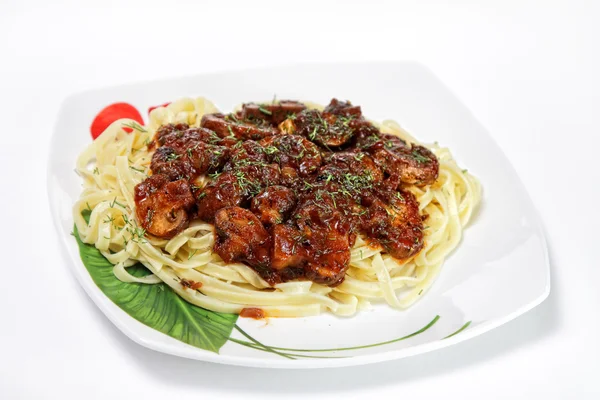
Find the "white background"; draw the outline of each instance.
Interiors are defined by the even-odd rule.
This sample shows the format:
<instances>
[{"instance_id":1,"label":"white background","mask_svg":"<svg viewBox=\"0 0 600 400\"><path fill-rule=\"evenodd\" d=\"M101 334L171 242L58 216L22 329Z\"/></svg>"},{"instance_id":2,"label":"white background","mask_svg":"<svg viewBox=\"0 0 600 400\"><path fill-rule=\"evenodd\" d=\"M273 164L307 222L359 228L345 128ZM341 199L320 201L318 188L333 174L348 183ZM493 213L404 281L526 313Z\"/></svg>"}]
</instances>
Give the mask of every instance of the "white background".
<instances>
[{"instance_id":1,"label":"white background","mask_svg":"<svg viewBox=\"0 0 600 400\"><path fill-rule=\"evenodd\" d=\"M468 399L598 398L600 394L600 263L597 257L600 235L598 147L600 142L600 3L592 1L445 1L261 2L141 2L124 5L113 2L12 2L0 1L0 235L2 246L0 290L0 398L128 399L203 398L274 398L369 397ZM304 371L251 369L208 364L164 355L142 348L123 336L95 307L66 268L49 216L45 180L48 144L59 105L65 96L87 88L227 69L298 62L413 59L426 65L457 95L492 134L517 169L543 219L550 247L553 288L549 298L533 311L489 333L448 349L393 362L345 369Z\"/></svg>"}]
</instances>

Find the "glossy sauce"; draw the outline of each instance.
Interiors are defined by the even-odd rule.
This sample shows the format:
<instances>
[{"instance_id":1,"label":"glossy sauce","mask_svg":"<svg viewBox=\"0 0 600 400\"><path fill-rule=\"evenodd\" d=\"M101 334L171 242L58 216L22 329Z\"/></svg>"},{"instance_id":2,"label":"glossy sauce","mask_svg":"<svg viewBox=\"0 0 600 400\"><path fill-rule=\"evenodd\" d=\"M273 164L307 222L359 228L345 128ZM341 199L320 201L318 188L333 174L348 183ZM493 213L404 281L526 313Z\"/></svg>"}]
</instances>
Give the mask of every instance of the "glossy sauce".
<instances>
[{"instance_id":1,"label":"glossy sauce","mask_svg":"<svg viewBox=\"0 0 600 400\"><path fill-rule=\"evenodd\" d=\"M193 290L197 290L201 288L202 287L202 283L201 282L197 282L190 280L185 279L181 279L180 282L180 283L183 287L188 288Z\"/></svg>"},{"instance_id":2,"label":"glossy sauce","mask_svg":"<svg viewBox=\"0 0 600 400\"><path fill-rule=\"evenodd\" d=\"M170 238L185 229L191 220L200 219L215 224L215 252L227 262L243 262L252 268L271 285L295 279L305 279L334 287L342 282L350 261L350 251L359 233L394 257L401 260L412 257L423 248L423 221L416 198L405 188L410 185L426 186L438 179L439 161L426 147L408 143L395 136L383 134L363 117L360 107L334 99L323 111L309 110L299 102L287 101L266 105L248 103L236 114L210 114L203 117L200 128L190 128L185 124L161 126L152 144L157 147L151 163L152 176L135 187L136 214L145 230L157 237ZM212 179L202 188L194 184L196 177L206 174Z\"/></svg>"},{"instance_id":3,"label":"glossy sauce","mask_svg":"<svg viewBox=\"0 0 600 400\"><path fill-rule=\"evenodd\" d=\"M264 319L266 316L265 311L259 308L243 308L240 313L240 317L256 319Z\"/></svg>"}]
</instances>

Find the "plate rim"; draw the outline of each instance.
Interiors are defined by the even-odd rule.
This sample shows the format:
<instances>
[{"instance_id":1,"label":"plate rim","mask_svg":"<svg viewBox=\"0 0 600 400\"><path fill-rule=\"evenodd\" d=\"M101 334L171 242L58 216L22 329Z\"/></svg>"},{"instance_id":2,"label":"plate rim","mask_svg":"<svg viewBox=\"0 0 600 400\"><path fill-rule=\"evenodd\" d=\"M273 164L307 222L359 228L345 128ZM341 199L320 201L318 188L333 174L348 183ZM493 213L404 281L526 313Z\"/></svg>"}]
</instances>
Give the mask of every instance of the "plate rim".
<instances>
[{"instance_id":1,"label":"plate rim","mask_svg":"<svg viewBox=\"0 0 600 400\"><path fill-rule=\"evenodd\" d=\"M52 179L55 175L52 170L53 157L57 154L55 147L59 135L58 127L67 105L75 99L92 93L133 86L231 73L253 72L304 67L361 66L384 65L388 67L412 65L424 70L432 77L465 108L471 118L484 127L475 116L433 72L426 65L413 61L375 61L373 62L338 62L277 64L266 66L208 71L199 74L165 77L157 79L131 82L87 89L75 92L65 97L61 103L53 127L47 159L46 184L50 210L54 227L60 239L62 256L68 260L69 268L91 300L114 325L132 341L149 349L171 355L185 358L222 364L251 367L297 369L342 367L368 364L405 358L451 346L468 340L494 329L526 313L540 304L549 296L551 289L551 277L548 246L543 224L538 210L516 170L502 149L488 130L484 128L487 138L494 146L509 167L515 182L520 188L528 202L531 210L530 218L535 232L540 240L544 266L546 273L546 284L542 293L537 297L504 316L482 322L457 335L441 340L436 340L400 349L396 349L370 354L363 354L345 358L311 359L298 359L294 360L262 358L215 353L188 345L180 348L173 346L167 342L158 341L139 335L130 327L131 323L140 324L145 329L155 330L134 319L109 300L93 282L81 259L74 260L67 241L71 236L62 226L57 204L52 195L54 187ZM124 315L117 315L119 311Z\"/></svg>"}]
</instances>

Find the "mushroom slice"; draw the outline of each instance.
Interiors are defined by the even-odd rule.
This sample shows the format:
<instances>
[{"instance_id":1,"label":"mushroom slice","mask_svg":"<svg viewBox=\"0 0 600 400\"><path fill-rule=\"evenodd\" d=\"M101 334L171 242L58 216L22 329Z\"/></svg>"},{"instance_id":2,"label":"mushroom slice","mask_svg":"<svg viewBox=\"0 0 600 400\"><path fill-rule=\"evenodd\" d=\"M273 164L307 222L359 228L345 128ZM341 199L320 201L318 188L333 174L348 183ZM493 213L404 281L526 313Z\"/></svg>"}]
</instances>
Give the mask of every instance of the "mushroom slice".
<instances>
[{"instance_id":1,"label":"mushroom slice","mask_svg":"<svg viewBox=\"0 0 600 400\"><path fill-rule=\"evenodd\" d=\"M142 227L149 233L159 238L168 239L172 238L188 226L189 222L188 212L195 203L189 184L186 180L169 181L169 177L161 174L156 174L135 186L136 215Z\"/></svg>"}]
</instances>

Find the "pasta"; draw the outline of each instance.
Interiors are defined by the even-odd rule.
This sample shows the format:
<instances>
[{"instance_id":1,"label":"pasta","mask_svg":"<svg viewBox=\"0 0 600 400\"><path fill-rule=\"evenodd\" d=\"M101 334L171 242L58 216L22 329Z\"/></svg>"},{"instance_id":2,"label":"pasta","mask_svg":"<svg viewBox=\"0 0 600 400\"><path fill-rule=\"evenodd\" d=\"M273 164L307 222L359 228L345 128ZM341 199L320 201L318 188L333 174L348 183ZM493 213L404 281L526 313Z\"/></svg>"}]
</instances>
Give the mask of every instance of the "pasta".
<instances>
[{"instance_id":1,"label":"pasta","mask_svg":"<svg viewBox=\"0 0 600 400\"><path fill-rule=\"evenodd\" d=\"M421 214L427 215L424 248L411 260L400 262L359 236L351 252L351 262L344 281L337 287L324 286L310 281L291 281L270 286L252 268L240 263L226 264L213 250L214 226L197 220L170 240L159 239L146 234L136 219L134 195L134 187L148 176L152 153L147 147L159 126L170 123L184 123L198 127L203 114L218 112L214 104L203 98L185 98L151 111L148 126L141 126L135 121L123 119L114 122L91 144L82 152L77 161L76 170L83 180L83 192L73 208L73 217L82 241L95 246L114 266L114 274L122 281L149 284L164 282L186 300L201 307L214 311L239 314L244 309L259 308L269 317L296 317L317 315L326 311L342 316L349 316L376 303L385 302L396 309L404 309L415 303L431 286L439 274L445 259L460 243L463 229L469 222L481 198L481 186L476 178L458 166L449 150L436 144L426 146L440 159L439 177L434 184L424 188L408 187L419 201ZM376 125L382 132L396 135L410 142L419 143L395 122L389 120ZM142 263L152 274L141 278L130 275L126 268ZM86 210L90 211L89 224L81 214ZM186 282L195 282L201 287L190 287ZM305 103L315 108L321 106Z\"/></svg>"}]
</instances>

